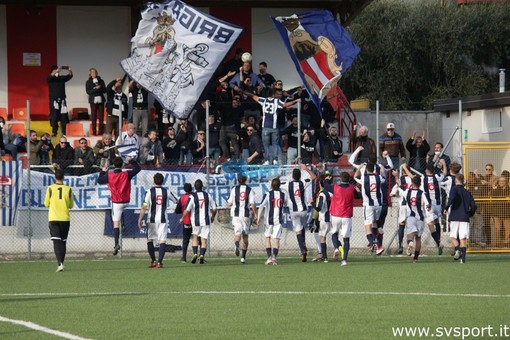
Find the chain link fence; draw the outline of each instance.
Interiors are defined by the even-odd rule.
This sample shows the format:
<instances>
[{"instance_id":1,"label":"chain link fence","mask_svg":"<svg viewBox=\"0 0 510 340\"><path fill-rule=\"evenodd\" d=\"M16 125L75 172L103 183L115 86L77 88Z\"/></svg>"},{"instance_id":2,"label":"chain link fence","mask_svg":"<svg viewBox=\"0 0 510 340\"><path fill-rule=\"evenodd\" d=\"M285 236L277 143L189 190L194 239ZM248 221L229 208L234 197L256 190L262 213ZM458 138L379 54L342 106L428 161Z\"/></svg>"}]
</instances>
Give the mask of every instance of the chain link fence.
<instances>
[{"instance_id":1,"label":"chain link fence","mask_svg":"<svg viewBox=\"0 0 510 340\"><path fill-rule=\"evenodd\" d=\"M206 189L219 207L217 217L212 227L208 249L210 256L234 256L234 237L230 213L226 203L232 187L237 184L237 174L234 167L229 170L225 165L221 174L207 172L207 166L190 167L176 166L174 167L144 168L132 181L131 202L123 217L121 251L118 256L146 256L146 228L139 229L137 225L140 208L146 192L152 187L154 173L161 172L164 176L164 185L176 200L184 192L183 187L184 183L194 183L198 178L207 184ZM72 187L75 197L75 206L71 211L71 228L68 240L68 257L75 258L83 257L96 258L113 257L112 253L114 244L112 223L110 213L110 195L107 186L96 185L98 172L83 176L66 176L65 183ZM49 239L48 220L48 212L44 205L44 198L47 186L54 182L54 174L38 171L28 171L24 169L15 225L0 227L0 255L3 259L26 258L32 259L45 258L53 258L53 246ZM261 202L265 192L270 191L270 182L274 177L281 176L283 180L289 179L294 166L267 165L242 168L247 175L249 185L255 190L257 203ZM385 254L395 254L397 250L398 210L398 203L395 199L389 206L385 224L383 246L387 249ZM356 203L353 221L353 233L351 239L351 254L368 255L367 242L364 231L361 200ZM174 214L175 204L170 204L168 211L168 244L172 245L169 250L181 256L182 228L178 222L180 215ZM286 214L280 249L283 256L300 256L296 235L292 228L289 214ZM248 256L265 254L263 225L252 228L249 238ZM437 250L429 232L425 230L423 241L423 254L436 254ZM310 256L317 254L319 247L315 234L306 231L306 243ZM332 242L328 235L328 252L331 258L333 251ZM319 175L328 167L310 167ZM352 171L351 167L336 167L335 173L342 171ZM448 236L443 234L443 244L448 245ZM314 184L311 189L315 195L316 188Z\"/></svg>"}]
</instances>

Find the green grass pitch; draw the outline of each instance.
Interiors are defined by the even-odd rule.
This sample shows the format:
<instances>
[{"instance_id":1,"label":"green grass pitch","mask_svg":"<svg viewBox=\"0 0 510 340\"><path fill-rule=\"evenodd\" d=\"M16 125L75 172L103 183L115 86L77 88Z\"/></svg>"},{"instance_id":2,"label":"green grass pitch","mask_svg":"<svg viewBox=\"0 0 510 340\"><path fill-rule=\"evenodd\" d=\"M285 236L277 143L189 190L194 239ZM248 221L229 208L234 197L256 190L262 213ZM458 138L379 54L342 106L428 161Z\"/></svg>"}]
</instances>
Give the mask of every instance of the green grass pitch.
<instances>
[{"instance_id":1,"label":"green grass pitch","mask_svg":"<svg viewBox=\"0 0 510 340\"><path fill-rule=\"evenodd\" d=\"M462 265L447 256L422 257L416 265L408 257L352 257L348 267L341 267L338 262L320 263L301 263L298 258L280 258L278 266L265 266L263 258L248 258L247 264L241 265L238 258L209 258L206 264L181 264L174 255L168 256L162 269L147 269L149 261L139 259L67 260L65 272L55 273L56 261L0 261L0 319L0 339L57 339L53 335L5 320L21 320L86 339L142 339L157 338L180 339L393 339L392 327L478 327L510 325L509 311L510 297L510 254L488 255L468 254L467 263Z\"/></svg>"}]
</instances>

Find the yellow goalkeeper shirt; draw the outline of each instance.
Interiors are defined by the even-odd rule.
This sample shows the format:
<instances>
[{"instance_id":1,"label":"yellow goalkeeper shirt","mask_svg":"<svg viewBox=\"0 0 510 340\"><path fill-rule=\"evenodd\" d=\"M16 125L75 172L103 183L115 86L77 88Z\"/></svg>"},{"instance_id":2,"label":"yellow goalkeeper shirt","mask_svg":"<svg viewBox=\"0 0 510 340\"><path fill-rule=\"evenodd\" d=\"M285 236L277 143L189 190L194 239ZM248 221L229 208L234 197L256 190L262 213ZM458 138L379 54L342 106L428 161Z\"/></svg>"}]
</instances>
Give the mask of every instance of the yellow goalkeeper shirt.
<instances>
[{"instance_id":1,"label":"yellow goalkeeper shirt","mask_svg":"<svg viewBox=\"0 0 510 340\"><path fill-rule=\"evenodd\" d=\"M69 209L73 208L74 204L74 196L71 187L66 185L56 183L51 185L47 188L44 205L49 208L49 212L48 221L70 221Z\"/></svg>"}]
</instances>

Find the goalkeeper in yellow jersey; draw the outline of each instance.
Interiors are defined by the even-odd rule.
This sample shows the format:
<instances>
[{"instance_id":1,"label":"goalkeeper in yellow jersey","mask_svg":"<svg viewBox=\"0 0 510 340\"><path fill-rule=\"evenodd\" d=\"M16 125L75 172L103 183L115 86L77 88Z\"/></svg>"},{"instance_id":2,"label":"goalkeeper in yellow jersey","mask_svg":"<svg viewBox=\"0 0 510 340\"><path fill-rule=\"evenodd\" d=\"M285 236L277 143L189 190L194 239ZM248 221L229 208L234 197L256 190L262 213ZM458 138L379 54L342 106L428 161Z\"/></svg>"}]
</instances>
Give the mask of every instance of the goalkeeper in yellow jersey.
<instances>
[{"instance_id":1,"label":"goalkeeper in yellow jersey","mask_svg":"<svg viewBox=\"0 0 510 340\"><path fill-rule=\"evenodd\" d=\"M58 168L55 172L55 176L56 182L48 187L46 192L44 204L49 210L49 214L48 216L51 239L53 242L55 255L58 263L57 272L61 272L64 271L64 263L66 252L66 243L70 227L70 220L69 209L73 208L74 204L74 196L71 188L63 183L64 177L64 172Z\"/></svg>"}]
</instances>

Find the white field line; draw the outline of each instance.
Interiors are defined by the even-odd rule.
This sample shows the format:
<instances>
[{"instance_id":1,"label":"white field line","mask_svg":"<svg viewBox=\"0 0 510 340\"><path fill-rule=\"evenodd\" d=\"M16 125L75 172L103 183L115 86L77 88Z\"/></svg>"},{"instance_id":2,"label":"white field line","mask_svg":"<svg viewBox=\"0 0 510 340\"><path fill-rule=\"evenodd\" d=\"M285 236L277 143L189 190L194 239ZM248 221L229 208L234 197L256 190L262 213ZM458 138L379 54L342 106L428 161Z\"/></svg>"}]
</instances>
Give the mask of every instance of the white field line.
<instances>
[{"instance_id":1,"label":"white field line","mask_svg":"<svg viewBox=\"0 0 510 340\"><path fill-rule=\"evenodd\" d=\"M366 295L389 296L413 296L436 297L493 298L510 298L510 294L489 294L467 293L442 293L420 292L370 292L342 291L317 292L299 291L180 291L146 292L136 292L91 292L49 293L0 293L0 297L23 297L46 296L93 296L120 295L189 295L193 294L212 295L322 295L326 296L345 295Z\"/></svg>"},{"instance_id":2,"label":"white field line","mask_svg":"<svg viewBox=\"0 0 510 340\"><path fill-rule=\"evenodd\" d=\"M5 322L14 324L22 326L38 331L58 336L63 338L75 340L88 340L86 339L69 333L56 330L45 327L28 321L11 319L1 316L0 317L0 322Z\"/></svg>"}]
</instances>

